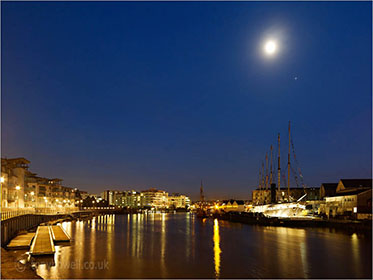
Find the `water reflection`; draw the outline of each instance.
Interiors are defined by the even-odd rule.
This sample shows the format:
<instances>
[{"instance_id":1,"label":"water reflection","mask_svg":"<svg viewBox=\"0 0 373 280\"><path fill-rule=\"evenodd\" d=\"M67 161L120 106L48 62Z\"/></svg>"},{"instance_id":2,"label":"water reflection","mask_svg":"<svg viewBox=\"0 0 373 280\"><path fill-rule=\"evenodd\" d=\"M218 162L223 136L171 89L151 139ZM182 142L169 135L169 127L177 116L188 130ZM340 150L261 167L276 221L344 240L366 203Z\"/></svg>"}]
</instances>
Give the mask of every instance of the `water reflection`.
<instances>
[{"instance_id":1,"label":"water reflection","mask_svg":"<svg viewBox=\"0 0 373 280\"><path fill-rule=\"evenodd\" d=\"M164 213L162 213L161 220L161 252L160 261L162 274L162 278L165 278L166 273L167 275L165 259L166 251L166 214Z\"/></svg>"},{"instance_id":2,"label":"water reflection","mask_svg":"<svg viewBox=\"0 0 373 280\"><path fill-rule=\"evenodd\" d=\"M220 274L220 256L221 252L220 245L219 224L218 219L215 219L214 222L214 233L213 237L214 247L214 256L215 270L215 274L216 278L219 278Z\"/></svg>"},{"instance_id":3,"label":"water reflection","mask_svg":"<svg viewBox=\"0 0 373 280\"><path fill-rule=\"evenodd\" d=\"M371 278L372 261L371 248L372 244L371 239L356 235L343 234L321 229L304 229L252 226L209 219L199 219L188 213L167 214L151 213L147 214L111 215L100 216L90 220L63 223L63 227L72 238L70 245L56 245L56 253L53 259L48 262L42 260L36 263L38 274L46 279L63 278L67 279L84 278L286 278ZM87 268L83 266L87 262L95 266ZM102 268L101 264L107 262L107 267Z\"/></svg>"}]
</instances>

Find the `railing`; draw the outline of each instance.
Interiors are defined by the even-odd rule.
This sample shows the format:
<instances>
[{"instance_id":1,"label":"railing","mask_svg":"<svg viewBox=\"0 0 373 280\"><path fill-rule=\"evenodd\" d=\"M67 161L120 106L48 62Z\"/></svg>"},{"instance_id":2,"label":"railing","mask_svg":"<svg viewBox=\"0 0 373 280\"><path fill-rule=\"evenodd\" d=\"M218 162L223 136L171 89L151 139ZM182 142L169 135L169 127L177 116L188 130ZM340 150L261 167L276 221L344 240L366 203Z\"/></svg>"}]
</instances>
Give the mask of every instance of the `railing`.
<instances>
[{"instance_id":1,"label":"railing","mask_svg":"<svg viewBox=\"0 0 373 280\"><path fill-rule=\"evenodd\" d=\"M33 214L36 212L34 211L29 209L17 210L11 210L3 211L3 209L2 208L1 215L1 221L18 216L29 214Z\"/></svg>"},{"instance_id":2,"label":"railing","mask_svg":"<svg viewBox=\"0 0 373 280\"><path fill-rule=\"evenodd\" d=\"M117 207L112 207L108 206L110 207L83 207L80 209L85 210L105 210L112 209L110 210L118 209L122 209Z\"/></svg>"},{"instance_id":3,"label":"railing","mask_svg":"<svg viewBox=\"0 0 373 280\"><path fill-rule=\"evenodd\" d=\"M2 208L1 211L1 221L9 219L15 217L30 214L41 214L45 215L68 214L75 212L79 210L79 208L75 207L69 207L67 208L22 208L18 209L10 208Z\"/></svg>"}]
</instances>

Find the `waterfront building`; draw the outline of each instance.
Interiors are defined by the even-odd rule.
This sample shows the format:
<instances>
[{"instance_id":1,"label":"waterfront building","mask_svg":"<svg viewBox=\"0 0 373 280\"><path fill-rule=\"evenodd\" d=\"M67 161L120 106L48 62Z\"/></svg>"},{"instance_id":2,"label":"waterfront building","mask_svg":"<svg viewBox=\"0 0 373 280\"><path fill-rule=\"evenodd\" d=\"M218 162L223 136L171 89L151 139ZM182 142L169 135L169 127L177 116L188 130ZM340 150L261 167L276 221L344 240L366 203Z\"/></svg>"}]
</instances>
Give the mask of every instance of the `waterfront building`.
<instances>
[{"instance_id":1,"label":"waterfront building","mask_svg":"<svg viewBox=\"0 0 373 280\"><path fill-rule=\"evenodd\" d=\"M123 196L123 192L118 190L107 190L101 193L101 198L107 201L109 206L110 205L115 206L115 205L118 206L121 204L122 196Z\"/></svg>"},{"instance_id":2,"label":"waterfront building","mask_svg":"<svg viewBox=\"0 0 373 280\"><path fill-rule=\"evenodd\" d=\"M123 192L123 195L121 199L121 205L130 208L140 208L141 206L141 194L138 192L133 190L131 191L127 191Z\"/></svg>"},{"instance_id":3,"label":"waterfront building","mask_svg":"<svg viewBox=\"0 0 373 280\"><path fill-rule=\"evenodd\" d=\"M150 188L150 189L142 191L141 192L141 206L146 208L150 208L161 209L168 208L168 193L162 190L158 190L154 188Z\"/></svg>"},{"instance_id":4,"label":"waterfront building","mask_svg":"<svg viewBox=\"0 0 373 280\"><path fill-rule=\"evenodd\" d=\"M106 207L108 206L108 202L102 198L97 196L98 195L91 195L93 196L88 196L81 200L81 203L78 204L79 207L84 207L82 208L89 207Z\"/></svg>"},{"instance_id":5,"label":"waterfront building","mask_svg":"<svg viewBox=\"0 0 373 280\"><path fill-rule=\"evenodd\" d=\"M101 196L104 200L108 201L108 205L122 207L137 208L141 207L141 197L140 193L133 190L129 191L107 190L103 192L102 191Z\"/></svg>"},{"instance_id":6,"label":"waterfront building","mask_svg":"<svg viewBox=\"0 0 373 280\"><path fill-rule=\"evenodd\" d=\"M333 196L336 194L338 183L322 183L320 187L320 199L323 199L324 197Z\"/></svg>"},{"instance_id":7,"label":"waterfront building","mask_svg":"<svg viewBox=\"0 0 373 280\"><path fill-rule=\"evenodd\" d=\"M62 179L57 178L49 179L51 178L40 177L33 173L29 173L26 177L27 187L25 193L25 200L26 204L25 207L45 208L64 207L73 207L77 201L80 201L80 197L77 197L77 190L70 187L62 186Z\"/></svg>"},{"instance_id":8,"label":"waterfront building","mask_svg":"<svg viewBox=\"0 0 373 280\"><path fill-rule=\"evenodd\" d=\"M26 159L22 157L18 158L14 158L10 159L2 158L1 161L1 206L4 208L24 208L24 202L25 174L28 170L30 162Z\"/></svg>"},{"instance_id":9,"label":"waterfront building","mask_svg":"<svg viewBox=\"0 0 373 280\"><path fill-rule=\"evenodd\" d=\"M245 210L245 202L242 200L237 200L232 199L228 200L224 200L217 204L217 208L225 212L244 212Z\"/></svg>"},{"instance_id":10,"label":"waterfront building","mask_svg":"<svg viewBox=\"0 0 373 280\"><path fill-rule=\"evenodd\" d=\"M360 190L341 192L337 193L335 196L330 197L326 197L325 206L325 214L329 217L344 216L348 216L353 217L357 219L359 214L368 214L372 215L372 189L368 190Z\"/></svg>"},{"instance_id":11,"label":"waterfront building","mask_svg":"<svg viewBox=\"0 0 373 280\"><path fill-rule=\"evenodd\" d=\"M109 205L112 205L113 203L113 198L114 194L112 194L116 191L112 190L106 190L100 194L101 197L108 202Z\"/></svg>"},{"instance_id":12,"label":"waterfront building","mask_svg":"<svg viewBox=\"0 0 373 280\"><path fill-rule=\"evenodd\" d=\"M267 204L271 203L271 194L270 190L256 189L252 191L252 204L254 205L258 205Z\"/></svg>"},{"instance_id":13,"label":"waterfront building","mask_svg":"<svg viewBox=\"0 0 373 280\"><path fill-rule=\"evenodd\" d=\"M337 186L336 191L333 195L325 197L325 202L320 208L320 213L324 214L328 217L346 216L359 219L361 217L372 216L372 179L341 179Z\"/></svg>"},{"instance_id":14,"label":"waterfront building","mask_svg":"<svg viewBox=\"0 0 373 280\"><path fill-rule=\"evenodd\" d=\"M93 196L86 191L79 191L80 193L81 199L83 200L87 198L89 196Z\"/></svg>"},{"instance_id":15,"label":"waterfront building","mask_svg":"<svg viewBox=\"0 0 373 280\"><path fill-rule=\"evenodd\" d=\"M101 193L102 198L108 201L108 205L131 209L138 208L157 208L155 209L171 208L175 209L180 208L190 208L190 198L185 195L181 194L174 194L170 195L165 191L152 188L140 192L133 190L120 191L116 190L107 190Z\"/></svg>"},{"instance_id":16,"label":"waterfront building","mask_svg":"<svg viewBox=\"0 0 373 280\"><path fill-rule=\"evenodd\" d=\"M175 208L173 209L182 208L189 208L190 206L190 198L182 194L175 193L168 196L168 204L169 208Z\"/></svg>"},{"instance_id":17,"label":"waterfront building","mask_svg":"<svg viewBox=\"0 0 373 280\"><path fill-rule=\"evenodd\" d=\"M372 189L372 179L340 179L340 180L337 187L336 192L348 191L355 190L363 190Z\"/></svg>"},{"instance_id":18,"label":"waterfront building","mask_svg":"<svg viewBox=\"0 0 373 280\"><path fill-rule=\"evenodd\" d=\"M114 205L122 207L131 208L140 208L141 206L141 195L139 192L132 190L130 191L124 191L117 194L115 199L115 203Z\"/></svg>"},{"instance_id":19,"label":"waterfront building","mask_svg":"<svg viewBox=\"0 0 373 280\"><path fill-rule=\"evenodd\" d=\"M62 179L54 178L52 179L38 176L28 170L30 162L24 158L13 158L11 159L1 158L1 185L2 189L1 194L1 206L4 208L42 208L65 207L74 207L75 203L80 200L77 190L66 186L62 186Z\"/></svg>"}]
</instances>

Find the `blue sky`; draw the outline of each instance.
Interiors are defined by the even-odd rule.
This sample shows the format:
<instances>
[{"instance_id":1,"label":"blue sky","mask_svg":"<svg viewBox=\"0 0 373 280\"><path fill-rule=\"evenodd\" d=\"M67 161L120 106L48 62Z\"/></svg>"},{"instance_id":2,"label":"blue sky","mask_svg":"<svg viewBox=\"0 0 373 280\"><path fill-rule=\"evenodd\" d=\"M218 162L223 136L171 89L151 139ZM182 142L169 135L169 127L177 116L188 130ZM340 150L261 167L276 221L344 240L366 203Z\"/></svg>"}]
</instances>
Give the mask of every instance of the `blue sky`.
<instances>
[{"instance_id":1,"label":"blue sky","mask_svg":"<svg viewBox=\"0 0 373 280\"><path fill-rule=\"evenodd\" d=\"M198 2L188 3L162 2L158 3L122 2L54 2L44 3L2 2L2 156L13 157L21 156L31 160L31 170L42 176L64 178L64 184L96 193L109 188L141 190L150 187L160 187L171 192L184 192L197 199L201 179L203 179L207 198L247 198L258 183L259 168L271 144L276 145L277 133L281 133L282 168L286 166L288 120L292 121L292 134L297 158L307 185L318 186L324 182L336 182L341 178L371 178L372 133L371 54L371 2L262 2ZM262 51L263 39L277 37L279 50L270 60Z\"/></svg>"}]
</instances>

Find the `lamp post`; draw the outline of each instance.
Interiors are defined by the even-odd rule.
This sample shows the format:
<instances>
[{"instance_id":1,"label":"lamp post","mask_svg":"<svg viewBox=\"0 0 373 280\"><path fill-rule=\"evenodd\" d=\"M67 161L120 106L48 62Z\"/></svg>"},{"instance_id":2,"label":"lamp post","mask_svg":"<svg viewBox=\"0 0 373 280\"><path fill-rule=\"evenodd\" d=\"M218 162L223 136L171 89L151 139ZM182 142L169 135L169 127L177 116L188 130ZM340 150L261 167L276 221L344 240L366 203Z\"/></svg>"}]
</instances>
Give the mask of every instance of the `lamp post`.
<instances>
[{"instance_id":1,"label":"lamp post","mask_svg":"<svg viewBox=\"0 0 373 280\"><path fill-rule=\"evenodd\" d=\"M34 193L35 195L34 191L32 191L30 192L31 196L31 201L34 208L36 208L34 201Z\"/></svg>"},{"instance_id":2,"label":"lamp post","mask_svg":"<svg viewBox=\"0 0 373 280\"><path fill-rule=\"evenodd\" d=\"M17 203L17 211L18 213L19 205L19 190L22 188L18 185L17 184L16 189L17 197L16 195Z\"/></svg>"},{"instance_id":3,"label":"lamp post","mask_svg":"<svg viewBox=\"0 0 373 280\"><path fill-rule=\"evenodd\" d=\"M5 181L5 179L2 175L1 177L1 181L0 179L1 185L1 192L0 196L1 202L1 207L3 204L3 184Z\"/></svg>"}]
</instances>

